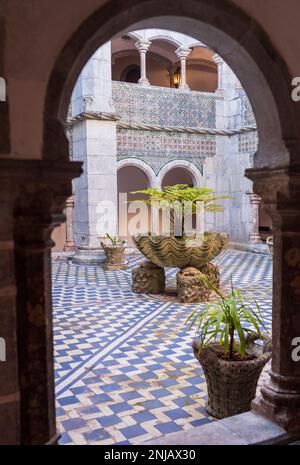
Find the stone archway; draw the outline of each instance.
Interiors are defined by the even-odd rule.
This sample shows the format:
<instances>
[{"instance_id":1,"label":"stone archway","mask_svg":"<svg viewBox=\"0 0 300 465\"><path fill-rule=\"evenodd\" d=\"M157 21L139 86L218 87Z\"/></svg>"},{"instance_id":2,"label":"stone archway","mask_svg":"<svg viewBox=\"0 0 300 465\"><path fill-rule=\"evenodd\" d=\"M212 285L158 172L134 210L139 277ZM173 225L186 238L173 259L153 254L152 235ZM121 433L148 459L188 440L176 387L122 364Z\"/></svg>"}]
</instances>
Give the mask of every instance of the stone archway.
<instances>
[{"instance_id":1,"label":"stone archway","mask_svg":"<svg viewBox=\"0 0 300 465\"><path fill-rule=\"evenodd\" d=\"M124 167L127 166L134 166L138 168L143 171L148 178L149 179L150 187L155 187L159 186L157 178L154 171L153 170L149 165L141 160L133 158L128 158L123 160L119 160L117 164L117 169L119 170Z\"/></svg>"},{"instance_id":2,"label":"stone archway","mask_svg":"<svg viewBox=\"0 0 300 465\"><path fill-rule=\"evenodd\" d=\"M118 219L118 233L119 237L126 240L129 248L134 248L134 246L131 235L128 227L135 216L141 205L135 205L134 202L141 199L148 198L144 195L140 194L132 194L131 192L152 187L157 187L157 180L154 172L151 167L141 160L133 159L128 159L120 160L117 164L117 175L118 195L119 199L118 206L119 210ZM152 223L156 221L156 211L149 206L144 205L144 206L148 213L146 217L145 226L147 225L146 229L139 231L146 233L153 228ZM123 199L122 195L126 195L126 199ZM124 202L122 207L120 204ZM120 208L122 209L120 213Z\"/></svg>"},{"instance_id":3,"label":"stone archway","mask_svg":"<svg viewBox=\"0 0 300 465\"><path fill-rule=\"evenodd\" d=\"M170 162L163 166L158 175L158 185L161 187L165 176L172 170L174 169L181 168L190 174L194 186L200 187L202 183L202 177L201 173L196 166L192 163L185 160L176 160Z\"/></svg>"},{"instance_id":4,"label":"stone archway","mask_svg":"<svg viewBox=\"0 0 300 465\"><path fill-rule=\"evenodd\" d=\"M274 289L273 316L274 351L271 382L263 389L263 400L258 403L258 410L290 431L300 431L300 367L291 360L290 345L296 330L300 325L300 310L298 276L300 231L299 222L299 173L298 162L300 151L299 133L300 112L290 97L292 79L284 62L273 48L264 32L253 19L225 0L164 0L132 0L128 2L109 1L85 21L78 20L78 27L56 58L48 84L44 108L40 116L44 123L43 149L44 161L32 164L31 187L28 192L28 179L21 175L14 208L17 252L16 256L18 300L25 298L28 312L23 312L18 331L19 344L34 335L34 351L24 346L19 352L19 368L12 366L11 377L19 369L21 409L17 397L4 420L15 418L16 431L14 437L22 443L54 443L57 437L55 429L53 375L53 354L51 341L50 263L48 250L50 241L40 246L44 233L60 222L64 199L71 193L71 178L79 174L79 166L68 162L68 143L65 133L65 122L72 89L83 66L96 49L116 34L127 30L151 27L170 28L194 36L214 50L230 65L240 80L250 99L257 121L260 142L255 162L257 166L246 174L254 181L254 191L262 196L273 216L275 241L274 272L276 283ZM8 166L5 173L9 187L17 174L14 166ZM38 308L39 325L37 330L31 319L31 308ZM32 232L32 214L35 220L35 235L24 239L28 230ZM34 268L37 279L32 286L28 277ZM41 248L38 255L34 254L38 243ZM58 187L56 173L61 173ZM5 398L2 404L13 402ZM39 359L39 366L33 363ZM24 252L28 249L32 255ZM19 313L24 307L23 301Z\"/></svg>"}]
</instances>

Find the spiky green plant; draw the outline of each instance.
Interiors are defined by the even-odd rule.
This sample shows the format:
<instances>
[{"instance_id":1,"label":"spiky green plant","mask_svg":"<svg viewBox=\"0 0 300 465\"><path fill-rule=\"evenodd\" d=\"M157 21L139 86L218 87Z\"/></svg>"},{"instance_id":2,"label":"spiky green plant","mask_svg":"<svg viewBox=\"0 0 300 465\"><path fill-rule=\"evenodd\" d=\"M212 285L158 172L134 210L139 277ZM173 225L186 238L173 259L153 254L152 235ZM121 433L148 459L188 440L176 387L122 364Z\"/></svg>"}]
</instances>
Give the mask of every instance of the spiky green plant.
<instances>
[{"instance_id":1,"label":"spiky green plant","mask_svg":"<svg viewBox=\"0 0 300 465\"><path fill-rule=\"evenodd\" d=\"M121 242L116 236L112 236L108 233L107 232L106 236L109 241L110 241L113 246L114 246L120 243Z\"/></svg>"},{"instance_id":2,"label":"spiky green plant","mask_svg":"<svg viewBox=\"0 0 300 465\"><path fill-rule=\"evenodd\" d=\"M165 186L160 191L156 188L149 188L132 192L132 194L143 194L149 197L146 199L141 199L140 201L147 204L157 206L157 208L165 209L169 209L171 222L173 225L175 220L175 216L177 212L182 212L183 216L189 215L193 215L199 212L198 207L200 202L206 212L224 212L224 207L215 201L226 199L230 199L232 197L215 195L213 189L204 187L191 187L186 184L175 184L177 185ZM189 213L185 213L185 206L188 202L190 209ZM182 230L182 235L185 233Z\"/></svg>"},{"instance_id":3,"label":"spiky green plant","mask_svg":"<svg viewBox=\"0 0 300 465\"><path fill-rule=\"evenodd\" d=\"M205 309L197 309L191 313L186 321L189 325L189 328L195 330L199 338L199 353L204 348L217 342L229 360L233 360L235 351L243 358L246 354L246 350L249 343L257 339L265 340L268 339L268 331L263 320L263 315L256 299L252 298L250 304L245 303L240 291L234 289L232 283L230 292L226 298L206 277L202 276L200 278L208 288L214 292L218 298L218 301L207 305Z\"/></svg>"}]
</instances>

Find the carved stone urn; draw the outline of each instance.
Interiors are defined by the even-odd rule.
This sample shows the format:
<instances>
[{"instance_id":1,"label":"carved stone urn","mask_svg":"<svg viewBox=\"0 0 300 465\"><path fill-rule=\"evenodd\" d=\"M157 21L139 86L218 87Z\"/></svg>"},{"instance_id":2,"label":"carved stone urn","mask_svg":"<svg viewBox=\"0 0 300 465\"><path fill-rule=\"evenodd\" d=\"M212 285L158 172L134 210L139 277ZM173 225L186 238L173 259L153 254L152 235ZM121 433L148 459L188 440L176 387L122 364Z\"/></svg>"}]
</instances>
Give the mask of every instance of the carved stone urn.
<instances>
[{"instance_id":1,"label":"carved stone urn","mask_svg":"<svg viewBox=\"0 0 300 465\"><path fill-rule=\"evenodd\" d=\"M134 243L138 249L149 261L162 268L167 267L179 268L181 269L189 266L199 268L210 262L226 248L228 244L228 235L224 233L206 232L203 237L186 237L162 236L138 235L133 237Z\"/></svg>"},{"instance_id":2,"label":"carved stone urn","mask_svg":"<svg viewBox=\"0 0 300 465\"><path fill-rule=\"evenodd\" d=\"M121 241L116 244L112 244L106 241L101 241L101 245L104 251L106 256L106 260L103 264L103 268L108 271L121 270L126 268L126 265L124 261L124 254L126 247L126 241Z\"/></svg>"}]
</instances>

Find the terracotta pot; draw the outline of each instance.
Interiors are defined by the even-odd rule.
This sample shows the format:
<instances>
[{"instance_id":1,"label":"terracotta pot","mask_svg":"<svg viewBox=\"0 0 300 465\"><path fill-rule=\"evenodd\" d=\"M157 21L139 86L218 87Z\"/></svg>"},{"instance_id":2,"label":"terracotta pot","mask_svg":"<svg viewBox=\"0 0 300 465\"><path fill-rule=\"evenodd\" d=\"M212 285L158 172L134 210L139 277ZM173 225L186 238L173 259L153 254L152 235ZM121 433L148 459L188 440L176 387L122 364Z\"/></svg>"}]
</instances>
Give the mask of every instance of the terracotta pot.
<instances>
[{"instance_id":1,"label":"terracotta pot","mask_svg":"<svg viewBox=\"0 0 300 465\"><path fill-rule=\"evenodd\" d=\"M127 242L123 241L115 245L113 245L107 242L103 241L102 240L101 244L106 256L106 261L103 265L105 269L110 270L118 270L126 268L126 266L124 262L124 254L126 247L126 243Z\"/></svg>"},{"instance_id":2,"label":"terracotta pot","mask_svg":"<svg viewBox=\"0 0 300 465\"><path fill-rule=\"evenodd\" d=\"M207 412L212 416L219 419L239 414L250 410L252 401L256 394L257 384L261 373L264 367L271 357L271 352L268 346L262 347L253 345L251 352L256 357L252 360L234 361L223 360L217 356L214 345L203 349L199 355L199 343L196 339L193 344L194 355L202 367L206 378L208 393Z\"/></svg>"},{"instance_id":3,"label":"terracotta pot","mask_svg":"<svg viewBox=\"0 0 300 465\"><path fill-rule=\"evenodd\" d=\"M162 236L140 235L134 236L133 240L136 246L143 255L150 261L160 267L166 267L183 268L189 266L198 268L213 260L223 250L228 246L228 235L223 233L206 232L204 236L204 240L197 238L179 238L172 236Z\"/></svg>"}]
</instances>

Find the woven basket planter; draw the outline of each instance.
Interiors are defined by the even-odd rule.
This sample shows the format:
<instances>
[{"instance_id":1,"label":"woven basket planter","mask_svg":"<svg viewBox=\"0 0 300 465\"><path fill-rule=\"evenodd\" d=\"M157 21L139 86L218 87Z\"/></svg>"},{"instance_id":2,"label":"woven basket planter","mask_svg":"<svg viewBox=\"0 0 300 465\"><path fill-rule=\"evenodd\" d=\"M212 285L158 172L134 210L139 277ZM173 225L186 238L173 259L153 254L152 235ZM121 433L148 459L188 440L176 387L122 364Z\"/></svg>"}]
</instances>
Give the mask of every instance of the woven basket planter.
<instances>
[{"instance_id":1,"label":"woven basket planter","mask_svg":"<svg viewBox=\"0 0 300 465\"><path fill-rule=\"evenodd\" d=\"M103 265L104 268L109 271L117 270L121 270L126 268L126 266L124 262L124 254L126 246L126 242L124 241L123 241L115 245L113 245L103 241L101 244L106 256L106 261Z\"/></svg>"},{"instance_id":2,"label":"woven basket planter","mask_svg":"<svg viewBox=\"0 0 300 465\"><path fill-rule=\"evenodd\" d=\"M251 410L251 401L255 398L258 380L264 367L271 357L271 353L268 347L262 347L255 350L256 359L241 361L233 361L223 360L218 357L212 346L203 349L199 355L199 344L196 339L193 344L194 355L202 367L206 378L208 393L207 411L212 416L219 419L239 414Z\"/></svg>"}]
</instances>

